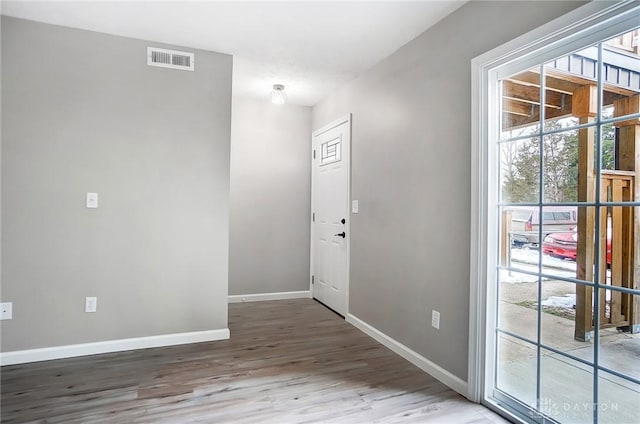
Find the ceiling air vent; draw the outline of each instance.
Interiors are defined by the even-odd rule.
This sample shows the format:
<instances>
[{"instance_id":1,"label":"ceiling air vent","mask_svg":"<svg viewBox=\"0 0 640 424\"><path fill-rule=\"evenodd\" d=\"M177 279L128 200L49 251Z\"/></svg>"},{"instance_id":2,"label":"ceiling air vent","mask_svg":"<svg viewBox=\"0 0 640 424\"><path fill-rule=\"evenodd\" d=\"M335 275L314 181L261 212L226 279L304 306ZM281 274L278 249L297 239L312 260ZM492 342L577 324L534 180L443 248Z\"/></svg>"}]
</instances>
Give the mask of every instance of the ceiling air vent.
<instances>
[{"instance_id":1,"label":"ceiling air vent","mask_svg":"<svg viewBox=\"0 0 640 424\"><path fill-rule=\"evenodd\" d=\"M183 52L152 47L147 47L147 64L150 66L162 67L167 68L182 70L194 71L194 53Z\"/></svg>"}]
</instances>

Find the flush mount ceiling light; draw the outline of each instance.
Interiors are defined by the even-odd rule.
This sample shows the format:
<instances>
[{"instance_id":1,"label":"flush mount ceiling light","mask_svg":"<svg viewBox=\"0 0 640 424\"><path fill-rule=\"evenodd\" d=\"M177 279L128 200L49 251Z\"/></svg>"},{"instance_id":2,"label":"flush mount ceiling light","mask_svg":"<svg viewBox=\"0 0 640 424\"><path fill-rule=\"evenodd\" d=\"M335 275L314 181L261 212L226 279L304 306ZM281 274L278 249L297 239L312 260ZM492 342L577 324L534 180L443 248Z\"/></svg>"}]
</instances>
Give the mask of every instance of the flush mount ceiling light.
<instances>
[{"instance_id":1,"label":"flush mount ceiling light","mask_svg":"<svg viewBox=\"0 0 640 424\"><path fill-rule=\"evenodd\" d=\"M285 103L287 99L287 96L284 90L285 86L280 84L277 84L273 85L273 90L271 93L271 99L272 103L277 105L281 105Z\"/></svg>"}]
</instances>

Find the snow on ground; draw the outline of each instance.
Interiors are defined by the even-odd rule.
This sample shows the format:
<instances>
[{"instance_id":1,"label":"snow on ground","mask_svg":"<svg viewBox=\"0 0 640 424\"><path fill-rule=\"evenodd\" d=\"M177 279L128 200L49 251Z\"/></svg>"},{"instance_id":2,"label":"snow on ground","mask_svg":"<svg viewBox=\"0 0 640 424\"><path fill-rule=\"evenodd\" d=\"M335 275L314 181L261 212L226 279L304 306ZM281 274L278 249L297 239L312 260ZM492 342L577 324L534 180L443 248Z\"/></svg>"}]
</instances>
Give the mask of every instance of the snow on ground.
<instances>
[{"instance_id":1,"label":"snow on ground","mask_svg":"<svg viewBox=\"0 0 640 424\"><path fill-rule=\"evenodd\" d=\"M571 294L567 294L563 296L551 296L547 299L542 301L542 306L565 308L572 309L576 303L576 297L575 293Z\"/></svg>"},{"instance_id":2,"label":"snow on ground","mask_svg":"<svg viewBox=\"0 0 640 424\"><path fill-rule=\"evenodd\" d=\"M522 283L537 282L538 279L537 276L527 274L523 274L509 271L505 270L500 270L500 282L513 283ZM534 272L537 270L529 269Z\"/></svg>"},{"instance_id":3,"label":"snow on ground","mask_svg":"<svg viewBox=\"0 0 640 424\"><path fill-rule=\"evenodd\" d=\"M542 254L542 260L543 268L554 268L573 272L575 277L576 266L576 262L552 257L548 255ZM539 253L537 250L527 249L511 249L511 260L528 264L537 265L539 260Z\"/></svg>"},{"instance_id":4,"label":"snow on ground","mask_svg":"<svg viewBox=\"0 0 640 424\"><path fill-rule=\"evenodd\" d=\"M537 250L525 249L511 249L511 267L525 271L538 273L538 265L539 255ZM564 277L575 278L576 274L576 263L573 262L551 257L547 255L543 255L542 268L542 273ZM500 270L500 282L516 283L537 282L537 276L519 273L514 271ZM545 278L542 280L549 280Z\"/></svg>"},{"instance_id":5,"label":"snow on ground","mask_svg":"<svg viewBox=\"0 0 640 424\"><path fill-rule=\"evenodd\" d=\"M547 299L542 301L542 306L561 308L573 309L576 304L576 293L571 293L563 296L551 296ZM610 302L611 292L607 290L606 294L607 300L605 307L606 307L606 313L609 314L610 312Z\"/></svg>"},{"instance_id":6,"label":"snow on ground","mask_svg":"<svg viewBox=\"0 0 640 424\"><path fill-rule=\"evenodd\" d=\"M542 273L554 276L576 278L576 263L571 261L559 259L542 254ZM511 249L511 268L536 273L538 272L538 267L539 255L538 251L530 249ZM573 309L576 302L576 293L570 293L563 296L551 296L542 302L542 306L560 308ZM537 276L520 273L516 271L500 270L500 282L513 283L526 283L537 282ZM606 290L606 307L608 312L611 295L611 290ZM607 269L607 275L610 279L610 271ZM550 280L550 278L543 278L543 280Z\"/></svg>"}]
</instances>

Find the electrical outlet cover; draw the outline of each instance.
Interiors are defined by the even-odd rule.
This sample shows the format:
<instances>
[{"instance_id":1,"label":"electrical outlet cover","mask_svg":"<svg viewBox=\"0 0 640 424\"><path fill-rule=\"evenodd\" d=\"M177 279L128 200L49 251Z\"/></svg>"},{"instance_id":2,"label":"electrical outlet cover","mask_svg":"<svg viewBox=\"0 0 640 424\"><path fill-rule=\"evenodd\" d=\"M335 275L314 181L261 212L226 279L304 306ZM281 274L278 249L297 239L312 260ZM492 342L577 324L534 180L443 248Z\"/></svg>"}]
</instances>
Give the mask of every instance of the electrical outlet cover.
<instances>
[{"instance_id":1,"label":"electrical outlet cover","mask_svg":"<svg viewBox=\"0 0 640 424\"><path fill-rule=\"evenodd\" d=\"M440 323L440 314L438 311L434 310L432 310L432 326L437 329L439 329Z\"/></svg>"},{"instance_id":2,"label":"electrical outlet cover","mask_svg":"<svg viewBox=\"0 0 640 424\"><path fill-rule=\"evenodd\" d=\"M98 208L98 193L87 192L86 197L86 208Z\"/></svg>"},{"instance_id":3,"label":"electrical outlet cover","mask_svg":"<svg viewBox=\"0 0 640 424\"><path fill-rule=\"evenodd\" d=\"M85 304L85 312L92 313L97 311L97 297L86 297Z\"/></svg>"},{"instance_id":4,"label":"electrical outlet cover","mask_svg":"<svg viewBox=\"0 0 640 424\"><path fill-rule=\"evenodd\" d=\"M0 304L0 320L8 320L12 319L12 302L4 302Z\"/></svg>"}]
</instances>

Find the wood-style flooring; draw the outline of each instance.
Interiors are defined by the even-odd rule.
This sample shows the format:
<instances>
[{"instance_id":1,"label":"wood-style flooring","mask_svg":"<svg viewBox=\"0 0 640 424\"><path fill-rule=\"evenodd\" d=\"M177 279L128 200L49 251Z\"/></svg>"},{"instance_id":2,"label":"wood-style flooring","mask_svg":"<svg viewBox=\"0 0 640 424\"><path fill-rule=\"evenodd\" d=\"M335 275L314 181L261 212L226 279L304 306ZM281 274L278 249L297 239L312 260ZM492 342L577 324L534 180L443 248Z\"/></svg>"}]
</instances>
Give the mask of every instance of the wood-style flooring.
<instances>
[{"instance_id":1,"label":"wood-style flooring","mask_svg":"<svg viewBox=\"0 0 640 424\"><path fill-rule=\"evenodd\" d=\"M505 421L484 407L472 403L369 337L315 301L308 299L229 304L230 340L98 355L2 367L1 372L1 422L6 423L320 423L495 423Z\"/></svg>"}]
</instances>

